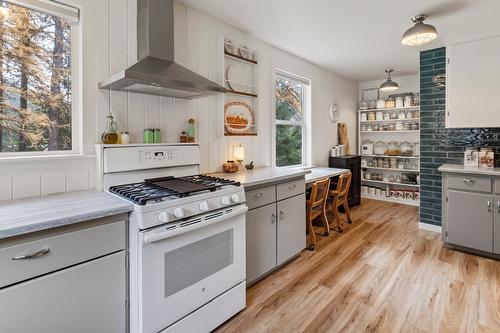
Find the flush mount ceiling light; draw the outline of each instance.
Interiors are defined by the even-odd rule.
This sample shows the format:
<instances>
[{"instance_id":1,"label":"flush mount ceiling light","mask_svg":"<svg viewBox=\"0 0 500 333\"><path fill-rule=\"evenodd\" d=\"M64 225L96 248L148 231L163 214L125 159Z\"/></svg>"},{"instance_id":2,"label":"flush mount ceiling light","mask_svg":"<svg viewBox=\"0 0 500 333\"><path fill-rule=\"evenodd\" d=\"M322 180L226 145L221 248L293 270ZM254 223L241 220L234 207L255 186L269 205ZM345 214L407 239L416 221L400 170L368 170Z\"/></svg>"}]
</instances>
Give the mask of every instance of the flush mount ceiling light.
<instances>
[{"instance_id":1,"label":"flush mount ceiling light","mask_svg":"<svg viewBox=\"0 0 500 333\"><path fill-rule=\"evenodd\" d=\"M403 35L401 41L402 44L408 46L420 46L424 44L428 43L437 38L438 34L436 28L431 25L423 23L427 16L423 14L419 14L411 20L416 24L406 31Z\"/></svg>"},{"instance_id":2,"label":"flush mount ceiling light","mask_svg":"<svg viewBox=\"0 0 500 333\"><path fill-rule=\"evenodd\" d=\"M385 92L391 92L395 91L399 89L399 85L391 79L391 72L393 72L393 69L388 69L384 71L388 74L387 80L383 83L382 83L380 87L380 91Z\"/></svg>"}]
</instances>

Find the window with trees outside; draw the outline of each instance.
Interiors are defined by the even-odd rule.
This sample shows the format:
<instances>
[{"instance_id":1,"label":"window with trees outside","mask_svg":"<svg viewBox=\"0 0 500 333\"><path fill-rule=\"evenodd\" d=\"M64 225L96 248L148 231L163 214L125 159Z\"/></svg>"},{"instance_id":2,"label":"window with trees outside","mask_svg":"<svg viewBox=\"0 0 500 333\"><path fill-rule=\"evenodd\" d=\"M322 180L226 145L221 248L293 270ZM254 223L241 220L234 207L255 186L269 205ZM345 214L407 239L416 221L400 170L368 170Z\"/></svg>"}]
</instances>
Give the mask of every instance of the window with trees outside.
<instances>
[{"instance_id":1,"label":"window with trees outside","mask_svg":"<svg viewBox=\"0 0 500 333\"><path fill-rule=\"evenodd\" d=\"M307 112L307 105L306 100L309 87L309 82L303 79L294 77L288 74L277 72L275 84L275 165L279 167L305 164L305 150L306 148L305 139Z\"/></svg>"},{"instance_id":2,"label":"window with trees outside","mask_svg":"<svg viewBox=\"0 0 500 333\"><path fill-rule=\"evenodd\" d=\"M32 152L71 151L73 146L72 131L73 117L72 102L73 98L72 87L72 29L78 18L77 9L63 5L58 2L30 0L25 3L21 0L14 1L0 1L0 156L4 153L27 153ZM68 11L74 15L73 19L68 18ZM58 11L64 13L58 16Z\"/></svg>"}]
</instances>

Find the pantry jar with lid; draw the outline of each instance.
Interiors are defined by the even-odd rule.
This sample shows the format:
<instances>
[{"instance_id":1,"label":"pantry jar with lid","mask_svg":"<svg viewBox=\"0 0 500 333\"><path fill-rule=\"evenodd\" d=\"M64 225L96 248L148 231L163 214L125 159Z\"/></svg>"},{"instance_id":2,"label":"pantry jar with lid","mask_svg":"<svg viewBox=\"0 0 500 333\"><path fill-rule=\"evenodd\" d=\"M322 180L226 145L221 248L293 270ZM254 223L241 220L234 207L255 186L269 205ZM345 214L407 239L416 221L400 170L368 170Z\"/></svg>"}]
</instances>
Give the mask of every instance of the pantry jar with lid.
<instances>
[{"instance_id":1,"label":"pantry jar with lid","mask_svg":"<svg viewBox=\"0 0 500 333\"><path fill-rule=\"evenodd\" d=\"M394 141L389 143L386 148L386 155L393 156L399 156L400 154L400 147L398 143Z\"/></svg>"},{"instance_id":2,"label":"pantry jar with lid","mask_svg":"<svg viewBox=\"0 0 500 333\"><path fill-rule=\"evenodd\" d=\"M412 149L414 157L415 156L420 156L420 146L419 142L416 142L412 144Z\"/></svg>"},{"instance_id":3,"label":"pantry jar with lid","mask_svg":"<svg viewBox=\"0 0 500 333\"><path fill-rule=\"evenodd\" d=\"M410 119L414 118L413 111L409 110L407 111L406 112L406 119Z\"/></svg>"},{"instance_id":4,"label":"pantry jar with lid","mask_svg":"<svg viewBox=\"0 0 500 333\"><path fill-rule=\"evenodd\" d=\"M377 111L376 114L376 120L378 121L382 121L383 119L383 112L381 111Z\"/></svg>"},{"instance_id":5,"label":"pantry jar with lid","mask_svg":"<svg viewBox=\"0 0 500 333\"><path fill-rule=\"evenodd\" d=\"M385 103L385 107L388 108L395 108L395 99L392 97L390 97L386 99Z\"/></svg>"},{"instance_id":6,"label":"pantry jar with lid","mask_svg":"<svg viewBox=\"0 0 500 333\"><path fill-rule=\"evenodd\" d=\"M375 121L376 119L376 117L375 112L368 112L367 115L367 120L370 121Z\"/></svg>"},{"instance_id":7,"label":"pantry jar with lid","mask_svg":"<svg viewBox=\"0 0 500 333\"><path fill-rule=\"evenodd\" d=\"M398 119L398 115L397 111L391 111L390 114L390 119Z\"/></svg>"},{"instance_id":8,"label":"pantry jar with lid","mask_svg":"<svg viewBox=\"0 0 500 333\"><path fill-rule=\"evenodd\" d=\"M386 144L385 143L381 141L377 141L374 145L374 154L377 155L384 155L385 153L386 148Z\"/></svg>"},{"instance_id":9,"label":"pantry jar with lid","mask_svg":"<svg viewBox=\"0 0 500 333\"><path fill-rule=\"evenodd\" d=\"M406 115L405 111L400 111L398 114L398 119L402 120L406 119Z\"/></svg>"},{"instance_id":10,"label":"pantry jar with lid","mask_svg":"<svg viewBox=\"0 0 500 333\"><path fill-rule=\"evenodd\" d=\"M411 122L410 125L410 130L417 130L419 129L419 125L418 122Z\"/></svg>"},{"instance_id":11,"label":"pantry jar with lid","mask_svg":"<svg viewBox=\"0 0 500 333\"><path fill-rule=\"evenodd\" d=\"M400 148L400 152L402 156L412 156L413 154L412 145L409 143L411 142L402 142Z\"/></svg>"},{"instance_id":12,"label":"pantry jar with lid","mask_svg":"<svg viewBox=\"0 0 500 333\"><path fill-rule=\"evenodd\" d=\"M390 120L390 113L388 112L384 112L383 117L384 120Z\"/></svg>"},{"instance_id":13,"label":"pantry jar with lid","mask_svg":"<svg viewBox=\"0 0 500 333\"><path fill-rule=\"evenodd\" d=\"M361 121L367 121L367 113L365 112L361 112L360 115Z\"/></svg>"}]
</instances>

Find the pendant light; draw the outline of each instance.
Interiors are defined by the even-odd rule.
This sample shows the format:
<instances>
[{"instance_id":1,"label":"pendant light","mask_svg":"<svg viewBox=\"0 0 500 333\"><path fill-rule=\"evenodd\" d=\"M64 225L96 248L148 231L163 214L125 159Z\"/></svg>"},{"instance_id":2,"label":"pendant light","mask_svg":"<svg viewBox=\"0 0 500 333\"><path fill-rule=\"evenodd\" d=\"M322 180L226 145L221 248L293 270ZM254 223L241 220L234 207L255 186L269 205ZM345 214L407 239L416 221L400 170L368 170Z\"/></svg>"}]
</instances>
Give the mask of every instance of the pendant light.
<instances>
[{"instance_id":1,"label":"pendant light","mask_svg":"<svg viewBox=\"0 0 500 333\"><path fill-rule=\"evenodd\" d=\"M399 85L391 79L391 72L393 72L393 69L388 69L384 71L388 74L387 80L383 83L380 86L380 91L389 93L395 91L399 89Z\"/></svg>"},{"instance_id":2,"label":"pendant light","mask_svg":"<svg viewBox=\"0 0 500 333\"><path fill-rule=\"evenodd\" d=\"M412 22L414 22L414 26L407 30L403 35L401 41L402 44L408 46L420 46L424 44L428 43L437 38L438 34L436 28L431 25L423 23L427 16L423 14L419 14L412 19Z\"/></svg>"}]
</instances>

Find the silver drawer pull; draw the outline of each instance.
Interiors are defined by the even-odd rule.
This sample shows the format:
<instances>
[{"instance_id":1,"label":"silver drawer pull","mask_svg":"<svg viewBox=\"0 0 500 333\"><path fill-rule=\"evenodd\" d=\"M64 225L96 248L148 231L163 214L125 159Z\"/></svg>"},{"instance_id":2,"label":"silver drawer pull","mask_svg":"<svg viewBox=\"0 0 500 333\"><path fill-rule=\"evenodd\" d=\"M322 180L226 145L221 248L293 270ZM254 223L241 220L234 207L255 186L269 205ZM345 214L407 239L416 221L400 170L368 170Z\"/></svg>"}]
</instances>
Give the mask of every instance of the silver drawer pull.
<instances>
[{"instance_id":1,"label":"silver drawer pull","mask_svg":"<svg viewBox=\"0 0 500 333\"><path fill-rule=\"evenodd\" d=\"M280 210L279 217L281 222L282 221L283 221L285 213L284 215L284 211Z\"/></svg>"},{"instance_id":2,"label":"silver drawer pull","mask_svg":"<svg viewBox=\"0 0 500 333\"><path fill-rule=\"evenodd\" d=\"M500 213L500 201L498 202L497 203L498 212Z\"/></svg>"},{"instance_id":3,"label":"silver drawer pull","mask_svg":"<svg viewBox=\"0 0 500 333\"><path fill-rule=\"evenodd\" d=\"M276 215L277 214L273 213L271 215L271 223L274 224L276 220Z\"/></svg>"},{"instance_id":4,"label":"silver drawer pull","mask_svg":"<svg viewBox=\"0 0 500 333\"><path fill-rule=\"evenodd\" d=\"M289 190L291 190L295 189L296 185L294 184L293 184L289 186Z\"/></svg>"},{"instance_id":5,"label":"silver drawer pull","mask_svg":"<svg viewBox=\"0 0 500 333\"><path fill-rule=\"evenodd\" d=\"M465 179L467 178L461 180L466 183L473 183L476 181L472 179Z\"/></svg>"},{"instance_id":6,"label":"silver drawer pull","mask_svg":"<svg viewBox=\"0 0 500 333\"><path fill-rule=\"evenodd\" d=\"M18 255L12 258L12 260L19 260L30 259L40 257L45 255L49 253L50 251L50 249L48 248L44 248L40 250L35 252L23 255Z\"/></svg>"},{"instance_id":7,"label":"silver drawer pull","mask_svg":"<svg viewBox=\"0 0 500 333\"><path fill-rule=\"evenodd\" d=\"M262 197L263 195L263 193L258 193L254 195L254 199L255 197L256 199Z\"/></svg>"},{"instance_id":8,"label":"silver drawer pull","mask_svg":"<svg viewBox=\"0 0 500 333\"><path fill-rule=\"evenodd\" d=\"M488 212L491 212L491 202L489 201L487 201Z\"/></svg>"}]
</instances>

